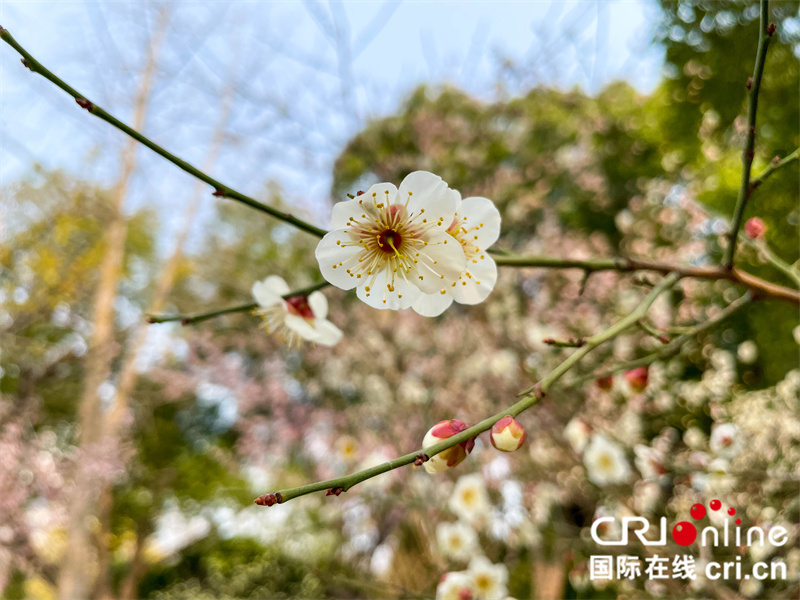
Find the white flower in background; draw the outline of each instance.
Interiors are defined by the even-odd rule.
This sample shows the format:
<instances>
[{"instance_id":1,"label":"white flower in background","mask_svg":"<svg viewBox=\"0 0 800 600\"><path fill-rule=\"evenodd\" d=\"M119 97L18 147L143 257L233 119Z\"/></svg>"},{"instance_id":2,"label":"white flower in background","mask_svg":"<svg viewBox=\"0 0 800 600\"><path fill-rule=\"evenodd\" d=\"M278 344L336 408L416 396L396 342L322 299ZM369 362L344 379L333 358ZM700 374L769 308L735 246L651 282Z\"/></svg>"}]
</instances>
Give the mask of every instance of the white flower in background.
<instances>
[{"instance_id":1,"label":"white flower in background","mask_svg":"<svg viewBox=\"0 0 800 600\"><path fill-rule=\"evenodd\" d=\"M436 594L436 600L471 600L475 597L471 576L466 571L460 572L449 572L444 575L437 587Z\"/></svg>"},{"instance_id":2,"label":"white flower in background","mask_svg":"<svg viewBox=\"0 0 800 600\"><path fill-rule=\"evenodd\" d=\"M438 525L436 531L436 537L439 550L444 555L454 560L461 561L467 561L478 551L478 538L476 532L467 524L461 521L453 523L442 522Z\"/></svg>"},{"instance_id":3,"label":"white flower in background","mask_svg":"<svg viewBox=\"0 0 800 600\"><path fill-rule=\"evenodd\" d=\"M306 296L302 295L294 296L286 299L282 297L291 291L283 278L274 275L253 284L252 293L259 306L256 312L263 317L266 330L285 340L290 347L299 346L304 339L325 346L333 346L341 340L342 332L334 324L327 320L328 305L326 297L318 290Z\"/></svg>"},{"instance_id":4,"label":"white flower in background","mask_svg":"<svg viewBox=\"0 0 800 600\"><path fill-rule=\"evenodd\" d=\"M714 426L712 430L709 445L711 450L718 456L722 458L732 459L739 455L743 448L744 443L741 435L737 427L729 423Z\"/></svg>"},{"instance_id":5,"label":"white flower in background","mask_svg":"<svg viewBox=\"0 0 800 600\"><path fill-rule=\"evenodd\" d=\"M696 450L702 448L706 440L705 434L697 427L694 426L687 429L683 436L684 443L690 448Z\"/></svg>"},{"instance_id":6,"label":"white flower in background","mask_svg":"<svg viewBox=\"0 0 800 600\"><path fill-rule=\"evenodd\" d=\"M638 444L633 447L635 456L634 463L644 479L651 481L661 479L667 471L663 463L664 459L663 453L654 448L642 444Z\"/></svg>"},{"instance_id":7,"label":"white flower in background","mask_svg":"<svg viewBox=\"0 0 800 600\"><path fill-rule=\"evenodd\" d=\"M474 589L476 598L482 600L503 600L507 595L508 570L504 564L493 564L486 558L482 556L476 556L470 562L467 571L471 577L472 581L472 588Z\"/></svg>"},{"instance_id":8,"label":"white flower in background","mask_svg":"<svg viewBox=\"0 0 800 600\"><path fill-rule=\"evenodd\" d=\"M747 340L739 345L737 349L737 356L740 362L747 364L751 364L755 362L758 356L758 348L755 342L751 340Z\"/></svg>"},{"instance_id":9,"label":"white flower in background","mask_svg":"<svg viewBox=\"0 0 800 600\"><path fill-rule=\"evenodd\" d=\"M584 454L584 462L589 479L598 486L623 483L629 478L631 471L622 448L602 434L598 434L593 437Z\"/></svg>"},{"instance_id":10,"label":"white flower in background","mask_svg":"<svg viewBox=\"0 0 800 600\"><path fill-rule=\"evenodd\" d=\"M471 523L483 520L489 515L490 503L484 483L480 475L473 474L459 477L449 501L449 508L459 517Z\"/></svg>"},{"instance_id":11,"label":"white flower in background","mask_svg":"<svg viewBox=\"0 0 800 600\"><path fill-rule=\"evenodd\" d=\"M499 212L491 200L481 197L472 197L461 200L457 191L458 199L455 215L446 232L459 242L465 255L466 265L458 280L446 285L442 285L435 293L422 293L411 307L419 314L430 317L439 315L451 305L453 301L463 304L473 305L484 301L494 288L497 278L497 268L495 262L485 251L499 238L501 218Z\"/></svg>"},{"instance_id":12,"label":"white flower in background","mask_svg":"<svg viewBox=\"0 0 800 600\"><path fill-rule=\"evenodd\" d=\"M583 420L576 417L571 420L564 429L564 435L570 445L576 453L581 454L588 444L591 430L587 424Z\"/></svg>"},{"instance_id":13,"label":"white flower in background","mask_svg":"<svg viewBox=\"0 0 800 600\"><path fill-rule=\"evenodd\" d=\"M357 297L371 306L381 309L409 308L421 293L433 293L455 282L464 270L465 260L463 248L447 231L454 217L459 197L439 176L423 171L417 171L407 176L398 189L390 183L382 183L371 186L368 191L351 200L335 204L332 213L332 231L325 235L316 248L315 254L324 278L335 286L346 290L357 288Z\"/></svg>"}]
</instances>

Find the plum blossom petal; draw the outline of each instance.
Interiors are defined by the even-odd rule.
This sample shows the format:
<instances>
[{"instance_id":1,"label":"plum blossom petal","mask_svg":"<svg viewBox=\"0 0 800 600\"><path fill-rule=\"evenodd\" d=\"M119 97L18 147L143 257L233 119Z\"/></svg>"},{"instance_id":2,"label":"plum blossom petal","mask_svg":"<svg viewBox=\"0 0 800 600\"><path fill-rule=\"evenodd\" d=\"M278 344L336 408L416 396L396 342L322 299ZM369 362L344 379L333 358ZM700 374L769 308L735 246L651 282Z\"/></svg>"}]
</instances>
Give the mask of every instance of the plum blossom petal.
<instances>
[{"instance_id":1,"label":"plum blossom petal","mask_svg":"<svg viewBox=\"0 0 800 600\"><path fill-rule=\"evenodd\" d=\"M316 291L308 295L308 303L316 319L326 319L328 312L328 304L327 299L323 293L319 291Z\"/></svg>"},{"instance_id":2,"label":"plum blossom petal","mask_svg":"<svg viewBox=\"0 0 800 600\"><path fill-rule=\"evenodd\" d=\"M415 301L412 306L413 310L419 314L426 317L434 317L443 313L453 302L453 296L448 294L443 289L443 293L425 294L421 294Z\"/></svg>"},{"instance_id":3,"label":"plum blossom petal","mask_svg":"<svg viewBox=\"0 0 800 600\"><path fill-rule=\"evenodd\" d=\"M283 278L275 275L266 277L263 281L256 281L252 287L252 293L256 301L260 306L265 307L282 302L282 296L290 292L290 288Z\"/></svg>"}]
</instances>

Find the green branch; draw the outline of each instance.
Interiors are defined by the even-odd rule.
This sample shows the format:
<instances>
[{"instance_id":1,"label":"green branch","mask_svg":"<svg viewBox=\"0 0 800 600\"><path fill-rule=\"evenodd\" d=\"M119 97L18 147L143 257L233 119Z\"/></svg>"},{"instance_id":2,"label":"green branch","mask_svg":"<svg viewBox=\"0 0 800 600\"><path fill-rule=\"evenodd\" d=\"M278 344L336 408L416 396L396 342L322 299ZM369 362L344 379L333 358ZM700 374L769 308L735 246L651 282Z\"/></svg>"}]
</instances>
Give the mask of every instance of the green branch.
<instances>
[{"instance_id":1,"label":"green branch","mask_svg":"<svg viewBox=\"0 0 800 600\"><path fill-rule=\"evenodd\" d=\"M754 295L748 292L721 310L717 316L713 318L693 326L680 328L681 335L670 342L659 350L641 358L616 365L610 368L600 370L589 376L581 378L570 384L573 385L580 385L590 380L606 377L615 373L649 365L659 360L663 360L676 355L684 344L702 333L711 329L754 300Z\"/></svg>"},{"instance_id":2,"label":"green branch","mask_svg":"<svg viewBox=\"0 0 800 600\"><path fill-rule=\"evenodd\" d=\"M733 268L734 258L739 232L748 200L754 189L750 182L752 164L754 157L758 100L768 47L775 30L775 25L769 22L769 0L761 0L759 43L753 75L748 81L748 110L747 133L746 141L742 156L743 168L740 189L735 208L731 227L728 233L728 241L723 260L723 267L729 270Z\"/></svg>"},{"instance_id":3,"label":"green branch","mask_svg":"<svg viewBox=\"0 0 800 600\"><path fill-rule=\"evenodd\" d=\"M568 269L579 269L589 273L610 270L620 272L652 271L664 274L676 273L683 278L694 278L710 280L727 280L743 287L761 297L785 301L800 306L800 292L764 280L739 269L727 269L720 267L691 267L630 258L586 259L588 260L565 259L543 256L528 256L505 254L500 255L494 254L494 260L498 266L514 267L518 268L533 267Z\"/></svg>"},{"instance_id":4,"label":"green branch","mask_svg":"<svg viewBox=\"0 0 800 600\"><path fill-rule=\"evenodd\" d=\"M800 159L800 147L782 159L776 157L764 171L750 182L751 191L756 189L762 185L769 177L779 170Z\"/></svg>"},{"instance_id":5,"label":"green branch","mask_svg":"<svg viewBox=\"0 0 800 600\"><path fill-rule=\"evenodd\" d=\"M180 321L182 325L194 324L220 316L234 313L252 311L260 306L254 302L217 310L189 315L177 314L179 315L146 315L146 321L152 324ZM285 299L297 296L306 296L315 291L321 290L330 285L326 280L301 289L287 293L281 297Z\"/></svg>"},{"instance_id":6,"label":"green branch","mask_svg":"<svg viewBox=\"0 0 800 600\"><path fill-rule=\"evenodd\" d=\"M579 348L531 389L518 402L496 414L481 421L465 430L430 447L412 452L385 463L354 473L350 475L266 494L255 500L257 504L269 506L278 503L282 503L307 494L324 491L337 495L350 489L357 484L389 471L414 463L420 463L456 445L464 442L490 429L495 423L506 415L516 416L534 406L560 378L596 347L636 324L638 320L644 317L658 296L673 286L679 279L679 274L670 274L659 283L633 312L606 330L586 340L585 345Z\"/></svg>"},{"instance_id":7,"label":"green branch","mask_svg":"<svg viewBox=\"0 0 800 600\"><path fill-rule=\"evenodd\" d=\"M133 138L189 174L213 187L215 196L230 198L292 225L297 228L319 237L325 236L326 231L294 216L266 205L218 181L187 162L174 155L122 122L71 87L41 64L20 45L7 30L0 27L0 37L23 57L22 62L27 68L45 78L74 98L79 106Z\"/></svg>"}]
</instances>

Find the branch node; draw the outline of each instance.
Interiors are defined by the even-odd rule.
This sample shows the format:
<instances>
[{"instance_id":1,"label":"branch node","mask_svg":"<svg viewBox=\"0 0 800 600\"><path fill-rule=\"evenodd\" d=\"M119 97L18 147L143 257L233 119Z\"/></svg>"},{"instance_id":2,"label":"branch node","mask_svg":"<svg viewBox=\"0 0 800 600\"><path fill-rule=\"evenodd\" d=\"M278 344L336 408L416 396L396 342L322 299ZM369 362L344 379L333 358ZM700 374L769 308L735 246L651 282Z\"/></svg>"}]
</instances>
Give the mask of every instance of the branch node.
<instances>
[{"instance_id":1,"label":"branch node","mask_svg":"<svg viewBox=\"0 0 800 600\"><path fill-rule=\"evenodd\" d=\"M191 319L188 317L181 319L181 325L184 326L185 326L191 323Z\"/></svg>"},{"instance_id":2,"label":"branch node","mask_svg":"<svg viewBox=\"0 0 800 600\"><path fill-rule=\"evenodd\" d=\"M545 391L542 388L540 383L536 383L533 388L533 393L538 400L543 400L546 395Z\"/></svg>"},{"instance_id":3,"label":"branch node","mask_svg":"<svg viewBox=\"0 0 800 600\"><path fill-rule=\"evenodd\" d=\"M27 68L33 72L34 70L28 61L24 58L20 59L20 60L23 66Z\"/></svg>"},{"instance_id":4,"label":"branch node","mask_svg":"<svg viewBox=\"0 0 800 600\"><path fill-rule=\"evenodd\" d=\"M415 467L417 467L421 466L431 458L425 453L421 453L416 456L414 463L413 463Z\"/></svg>"},{"instance_id":5,"label":"branch node","mask_svg":"<svg viewBox=\"0 0 800 600\"><path fill-rule=\"evenodd\" d=\"M594 272L590 269L586 269L582 278L579 289L578 295L581 296L584 294L586 287L590 277Z\"/></svg>"},{"instance_id":6,"label":"branch node","mask_svg":"<svg viewBox=\"0 0 800 600\"><path fill-rule=\"evenodd\" d=\"M779 164L781 159L780 156L776 155L771 161L772 165L777 165Z\"/></svg>"},{"instance_id":7,"label":"branch node","mask_svg":"<svg viewBox=\"0 0 800 600\"><path fill-rule=\"evenodd\" d=\"M776 25L774 22L770 22L766 29L766 34L771 37L773 36L776 30Z\"/></svg>"},{"instance_id":8,"label":"branch node","mask_svg":"<svg viewBox=\"0 0 800 600\"><path fill-rule=\"evenodd\" d=\"M574 347L579 348L585 345L585 340L581 338L572 338L566 341L555 340L554 338L545 338L541 341L548 345L560 347Z\"/></svg>"},{"instance_id":9,"label":"branch node","mask_svg":"<svg viewBox=\"0 0 800 600\"><path fill-rule=\"evenodd\" d=\"M753 77L748 77L747 81L745 86L747 90L751 90L753 85Z\"/></svg>"},{"instance_id":10,"label":"branch node","mask_svg":"<svg viewBox=\"0 0 800 600\"><path fill-rule=\"evenodd\" d=\"M345 490L341 487L333 487L335 488L331 488L326 491L326 496L331 496L331 495L339 497L338 496Z\"/></svg>"},{"instance_id":11,"label":"branch node","mask_svg":"<svg viewBox=\"0 0 800 600\"><path fill-rule=\"evenodd\" d=\"M225 197L225 193L222 189L218 188L215 188L214 193L213 191L212 196L217 197Z\"/></svg>"},{"instance_id":12,"label":"branch node","mask_svg":"<svg viewBox=\"0 0 800 600\"><path fill-rule=\"evenodd\" d=\"M75 100L78 105L82 108L91 112L95 108L92 102L85 98L76 98Z\"/></svg>"},{"instance_id":13,"label":"branch node","mask_svg":"<svg viewBox=\"0 0 800 600\"><path fill-rule=\"evenodd\" d=\"M267 506L267 507L282 503L283 499L280 492L275 493L271 493L265 494L255 499L254 504L261 506Z\"/></svg>"}]
</instances>

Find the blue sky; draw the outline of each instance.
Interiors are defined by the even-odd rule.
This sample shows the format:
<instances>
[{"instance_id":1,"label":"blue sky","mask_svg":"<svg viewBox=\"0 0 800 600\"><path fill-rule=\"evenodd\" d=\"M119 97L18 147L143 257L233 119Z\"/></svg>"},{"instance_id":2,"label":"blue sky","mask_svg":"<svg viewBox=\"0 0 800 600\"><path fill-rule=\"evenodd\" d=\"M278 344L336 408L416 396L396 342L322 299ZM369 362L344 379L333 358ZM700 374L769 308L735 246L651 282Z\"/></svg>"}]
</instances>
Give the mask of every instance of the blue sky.
<instances>
[{"instance_id":1,"label":"blue sky","mask_svg":"<svg viewBox=\"0 0 800 600\"><path fill-rule=\"evenodd\" d=\"M627 0L565 2L429 2L408 0L404 2L186 2L170 4L172 12L146 133L169 149L197 164L203 161L222 90L233 79L241 90L234 103L228 142L214 171L224 182L247 193L258 193L267 179L278 181L290 199L312 209L327 201L331 165L342 145L369 120L392 112L417 84L454 84L487 101L512 95L538 84L569 88L577 86L592 94L613 79L625 79L644 92L651 90L661 75L663 52L649 43L659 13L655 2ZM131 100L147 37L154 28L156 5L139 2L1 1L0 24L45 65L122 120L130 121ZM0 48L0 184L5 185L27 172L34 161L108 184L118 170L117 152L124 140L122 134L86 114L51 84L23 69L14 50L3 44ZM143 148L128 208L158 204L168 197L175 211L189 194L191 180Z\"/></svg>"}]
</instances>

